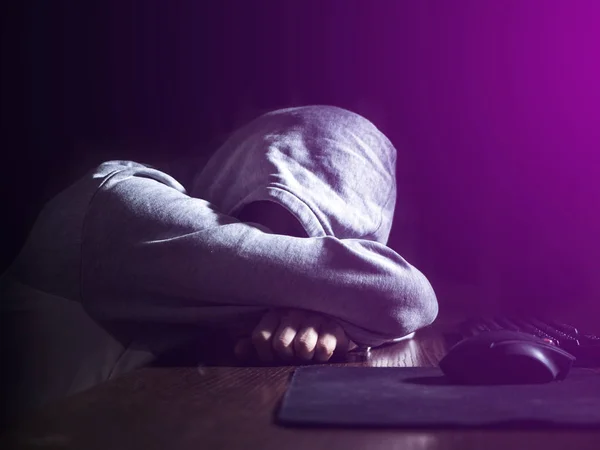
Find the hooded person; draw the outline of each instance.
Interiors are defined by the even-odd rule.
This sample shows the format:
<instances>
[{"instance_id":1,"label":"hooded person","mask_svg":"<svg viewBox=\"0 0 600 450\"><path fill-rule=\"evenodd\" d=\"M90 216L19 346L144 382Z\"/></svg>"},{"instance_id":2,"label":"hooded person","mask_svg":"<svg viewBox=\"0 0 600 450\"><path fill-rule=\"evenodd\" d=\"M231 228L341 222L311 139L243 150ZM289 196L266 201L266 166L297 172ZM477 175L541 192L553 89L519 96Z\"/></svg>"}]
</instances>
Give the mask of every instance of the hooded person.
<instances>
[{"instance_id":1,"label":"hooded person","mask_svg":"<svg viewBox=\"0 0 600 450\"><path fill-rule=\"evenodd\" d=\"M48 203L41 212L20 254L1 279L2 313L12 332L9 351L22 357L18 375L28 394L22 404L36 404L78 391L138 367L191 339L196 328L231 323L246 317L256 318L275 308L299 309L332 318L354 343L373 347L395 340L431 323L439 310L434 292L426 277L387 245L396 201L396 151L388 139L368 120L344 109L327 106L308 106L275 111L264 114L236 132L219 148L204 167L185 167L188 178L132 161L106 161Z\"/></svg>"}]
</instances>

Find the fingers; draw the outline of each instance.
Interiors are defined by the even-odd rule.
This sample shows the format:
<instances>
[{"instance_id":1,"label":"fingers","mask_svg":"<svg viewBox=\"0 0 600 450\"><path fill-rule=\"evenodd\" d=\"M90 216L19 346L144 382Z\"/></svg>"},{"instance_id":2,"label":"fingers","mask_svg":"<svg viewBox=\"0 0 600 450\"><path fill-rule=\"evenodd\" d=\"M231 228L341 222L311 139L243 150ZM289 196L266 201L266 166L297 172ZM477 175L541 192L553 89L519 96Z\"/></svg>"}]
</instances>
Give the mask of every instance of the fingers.
<instances>
[{"instance_id":1,"label":"fingers","mask_svg":"<svg viewBox=\"0 0 600 450\"><path fill-rule=\"evenodd\" d=\"M313 359L318 339L322 320L317 315L312 314L306 315L302 326L298 332L294 341L294 348L297 358L304 361L309 361Z\"/></svg>"},{"instance_id":2,"label":"fingers","mask_svg":"<svg viewBox=\"0 0 600 450\"><path fill-rule=\"evenodd\" d=\"M282 359L288 361L294 359L294 341L297 335L298 329L302 323L303 315L297 311L289 311L282 316L280 322L279 327L273 339L273 349L276 355Z\"/></svg>"},{"instance_id":3,"label":"fingers","mask_svg":"<svg viewBox=\"0 0 600 450\"><path fill-rule=\"evenodd\" d=\"M334 321L320 315L299 310L268 311L254 329L251 339L238 341L235 348L235 353L238 359L246 360L251 357L253 345L259 360L266 362L271 362L277 359L285 361L305 361L328 362L334 354L345 354L354 344L350 342L342 328Z\"/></svg>"},{"instance_id":4,"label":"fingers","mask_svg":"<svg viewBox=\"0 0 600 450\"><path fill-rule=\"evenodd\" d=\"M274 358L272 348L272 339L279 325L279 315L273 311L271 311L264 315L259 323L253 331L251 339L259 358L263 361L268 362L273 361Z\"/></svg>"},{"instance_id":5,"label":"fingers","mask_svg":"<svg viewBox=\"0 0 600 450\"><path fill-rule=\"evenodd\" d=\"M338 344L336 333L336 325L332 322L328 321L321 324L319 335L315 349L314 360L320 362L326 362L332 357Z\"/></svg>"},{"instance_id":6,"label":"fingers","mask_svg":"<svg viewBox=\"0 0 600 450\"><path fill-rule=\"evenodd\" d=\"M304 325L298 332L295 339L294 344L295 353L297 358L306 361L314 360L320 362L325 362L330 360L334 353L340 354L344 354L348 352L351 346L356 347L348 338L342 327L335 322L318 315L312 314L306 317Z\"/></svg>"},{"instance_id":7,"label":"fingers","mask_svg":"<svg viewBox=\"0 0 600 450\"><path fill-rule=\"evenodd\" d=\"M338 323L333 323L333 333L336 338L336 347L335 351L338 353L343 354L347 353L350 349L352 344L342 327Z\"/></svg>"}]
</instances>

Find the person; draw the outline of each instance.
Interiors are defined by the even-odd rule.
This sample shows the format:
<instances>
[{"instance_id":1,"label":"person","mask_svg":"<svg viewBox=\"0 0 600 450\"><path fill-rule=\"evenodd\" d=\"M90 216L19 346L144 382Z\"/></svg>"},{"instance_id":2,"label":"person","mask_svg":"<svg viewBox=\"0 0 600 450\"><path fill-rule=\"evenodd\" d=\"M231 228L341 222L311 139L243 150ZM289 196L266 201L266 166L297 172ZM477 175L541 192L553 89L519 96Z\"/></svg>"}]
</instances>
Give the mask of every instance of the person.
<instances>
[{"instance_id":1,"label":"person","mask_svg":"<svg viewBox=\"0 0 600 450\"><path fill-rule=\"evenodd\" d=\"M236 131L204 164L162 169L131 161L105 161L45 205L19 255L1 278L2 316L11 334L7 351L21 363L11 371L20 389L19 406L40 404L81 390L147 364L163 354L197 338L196 330L239 323L248 324L235 349L240 358L253 349L263 361L327 362L333 354L347 351L352 345L377 346L395 340L433 322L439 309L434 291L426 277L387 245L396 204L395 147L370 121L357 114L334 106L304 106L268 112Z\"/></svg>"}]
</instances>

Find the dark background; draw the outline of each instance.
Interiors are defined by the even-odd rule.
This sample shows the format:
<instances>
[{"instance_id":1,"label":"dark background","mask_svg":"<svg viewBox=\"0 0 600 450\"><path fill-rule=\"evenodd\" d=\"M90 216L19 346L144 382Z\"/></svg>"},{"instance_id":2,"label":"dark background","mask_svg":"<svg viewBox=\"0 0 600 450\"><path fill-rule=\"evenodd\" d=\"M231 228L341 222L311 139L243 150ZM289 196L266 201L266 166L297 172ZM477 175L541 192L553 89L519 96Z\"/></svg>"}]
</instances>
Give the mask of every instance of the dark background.
<instances>
[{"instance_id":1,"label":"dark background","mask_svg":"<svg viewBox=\"0 0 600 450\"><path fill-rule=\"evenodd\" d=\"M346 107L366 116L388 135L399 150L397 219L390 244L430 277L444 307L471 300L512 309L586 309L597 304L598 204L600 65L598 61L598 7L592 2L511 1L501 2L459 1L330 0L314 1L17 1L2 7L2 268L15 256L43 203L95 164L112 157L148 162L212 152L230 130L266 110L287 106L321 103Z\"/></svg>"}]
</instances>

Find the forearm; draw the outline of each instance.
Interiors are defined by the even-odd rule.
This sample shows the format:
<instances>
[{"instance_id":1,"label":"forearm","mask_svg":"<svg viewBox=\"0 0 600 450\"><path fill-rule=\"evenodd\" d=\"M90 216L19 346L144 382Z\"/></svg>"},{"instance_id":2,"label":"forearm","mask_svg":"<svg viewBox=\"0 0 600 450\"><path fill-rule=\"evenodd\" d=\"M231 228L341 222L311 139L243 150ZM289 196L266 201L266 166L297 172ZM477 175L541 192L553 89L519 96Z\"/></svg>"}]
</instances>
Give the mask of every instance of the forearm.
<instances>
[{"instance_id":1,"label":"forearm","mask_svg":"<svg viewBox=\"0 0 600 450\"><path fill-rule=\"evenodd\" d=\"M323 313L363 331L361 340L394 339L431 322L437 313L437 303L432 289L425 277L391 249L377 242L358 240L340 240L334 237L300 238L272 234L214 211L208 203L188 196L150 179L129 176L114 180L93 202L86 220L83 250L83 297L88 310L99 316L153 321L192 322L223 314L223 307L231 313L261 311L272 307L297 308Z\"/></svg>"}]
</instances>

